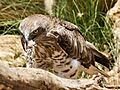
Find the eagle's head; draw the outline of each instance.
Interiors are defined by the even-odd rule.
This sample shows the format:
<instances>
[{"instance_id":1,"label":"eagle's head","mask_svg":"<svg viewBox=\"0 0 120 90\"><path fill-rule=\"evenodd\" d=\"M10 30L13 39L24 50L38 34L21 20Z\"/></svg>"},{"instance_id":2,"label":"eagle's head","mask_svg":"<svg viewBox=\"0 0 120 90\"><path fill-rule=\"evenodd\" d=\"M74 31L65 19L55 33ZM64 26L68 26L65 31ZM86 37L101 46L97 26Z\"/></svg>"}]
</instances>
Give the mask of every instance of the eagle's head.
<instances>
[{"instance_id":1,"label":"eagle's head","mask_svg":"<svg viewBox=\"0 0 120 90\"><path fill-rule=\"evenodd\" d=\"M48 18L47 18L42 15L36 14L37 15L33 15L28 17L23 20L22 21L20 24L19 29L23 36L22 39L21 39L24 50L25 50L25 52L28 47L33 47L31 46L35 45L36 41L38 38L38 37L42 37L40 36L44 34L42 33L45 33L48 26L48 20L49 22ZM40 38L39 39L40 41Z\"/></svg>"}]
</instances>

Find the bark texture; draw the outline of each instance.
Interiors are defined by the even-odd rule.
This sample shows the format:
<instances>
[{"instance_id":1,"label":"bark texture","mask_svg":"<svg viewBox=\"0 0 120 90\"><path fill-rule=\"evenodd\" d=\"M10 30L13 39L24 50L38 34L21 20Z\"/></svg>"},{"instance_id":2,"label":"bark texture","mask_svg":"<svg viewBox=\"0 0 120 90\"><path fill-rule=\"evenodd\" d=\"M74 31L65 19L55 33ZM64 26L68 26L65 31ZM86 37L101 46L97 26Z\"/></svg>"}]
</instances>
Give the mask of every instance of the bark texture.
<instances>
[{"instance_id":1,"label":"bark texture","mask_svg":"<svg viewBox=\"0 0 120 90\"><path fill-rule=\"evenodd\" d=\"M31 90L86 90L84 89L93 90L99 90L103 88L98 85L100 85L99 81L100 83L100 77L96 78L77 80L67 79L61 78L49 72L45 71L41 69L29 68L10 68L6 66L1 62L0 63L0 84L1 84L0 86L1 90Z\"/></svg>"}]
</instances>

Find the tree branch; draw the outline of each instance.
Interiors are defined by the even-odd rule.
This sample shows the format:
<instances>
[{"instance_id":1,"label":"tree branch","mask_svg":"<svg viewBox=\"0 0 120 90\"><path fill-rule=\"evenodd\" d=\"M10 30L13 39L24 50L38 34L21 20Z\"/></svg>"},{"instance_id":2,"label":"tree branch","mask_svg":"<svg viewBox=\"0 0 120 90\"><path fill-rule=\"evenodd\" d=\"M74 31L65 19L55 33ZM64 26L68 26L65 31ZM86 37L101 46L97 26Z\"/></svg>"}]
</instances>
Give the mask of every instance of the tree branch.
<instances>
[{"instance_id":1,"label":"tree branch","mask_svg":"<svg viewBox=\"0 0 120 90\"><path fill-rule=\"evenodd\" d=\"M87 79L77 80L67 79L61 78L47 71L41 69L29 68L10 68L6 66L5 67L1 61L0 64L0 83L4 85L8 88L8 87L13 90L37 90L35 89L40 90L79 90L86 89L86 88L90 90L96 89L95 88L99 90L100 88L101 90L101 88L98 83L99 79L93 80L95 79Z\"/></svg>"}]
</instances>

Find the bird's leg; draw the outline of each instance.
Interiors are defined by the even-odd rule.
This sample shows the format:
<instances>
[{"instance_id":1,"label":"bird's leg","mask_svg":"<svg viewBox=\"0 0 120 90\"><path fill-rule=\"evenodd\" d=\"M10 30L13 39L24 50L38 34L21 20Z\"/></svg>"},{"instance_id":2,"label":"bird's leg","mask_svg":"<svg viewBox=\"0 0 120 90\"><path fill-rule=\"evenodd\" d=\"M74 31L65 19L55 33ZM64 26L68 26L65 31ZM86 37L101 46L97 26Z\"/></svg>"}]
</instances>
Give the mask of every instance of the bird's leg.
<instances>
[{"instance_id":1,"label":"bird's leg","mask_svg":"<svg viewBox=\"0 0 120 90\"><path fill-rule=\"evenodd\" d=\"M26 51L27 53L26 58L27 62L26 67L28 68L32 68L34 65L34 45L35 43L31 41L30 42L29 44L28 42L28 47ZM33 43L33 44L32 45L32 43Z\"/></svg>"},{"instance_id":2,"label":"bird's leg","mask_svg":"<svg viewBox=\"0 0 120 90\"><path fill-rule=\"evenodd\" d=\"M26 61L27 59L26 67L28 68L32 68L33 64L33 50L34 49L30 48L26 50L28 51L27 52Z\"/></svg>"}]
</instances>

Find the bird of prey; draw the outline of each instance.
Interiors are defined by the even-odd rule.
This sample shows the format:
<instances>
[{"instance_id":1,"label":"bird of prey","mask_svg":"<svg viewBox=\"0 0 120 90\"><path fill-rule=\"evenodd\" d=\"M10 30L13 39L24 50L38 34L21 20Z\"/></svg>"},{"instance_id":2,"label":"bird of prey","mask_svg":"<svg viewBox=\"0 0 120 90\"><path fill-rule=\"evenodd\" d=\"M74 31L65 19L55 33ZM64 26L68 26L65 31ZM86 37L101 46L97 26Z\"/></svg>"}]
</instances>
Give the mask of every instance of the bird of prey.
<instances>
[{"instance_id":1,"label":"bird of prey","mask_svg":"<svg viewBox=\"0 0 120 90\"><path fill-rule=\"evenodd\" d=\"M111 68L110 63L110 61L106 56L96 49L96 47L89 42L85 40L77 26L67 21L65 21L56 17L48 16L46 15L37 14L26 17L20 24L19 29L22 34L22 38L21 40L23 47L26 52L29 51L31 51L31 58L29 58L28 63L27 62L28 67L37 68L39 68L50 71L50 70L55 74L61 77L68 78L77 78L79 74L79 71L83 70L84 71L91 75L95 74L100 73L105 76L110 76L104 71L102 71L98 69L95 65L95 62L97 62L101 64L109 69Z\"/></svg>"}]
</instances>

